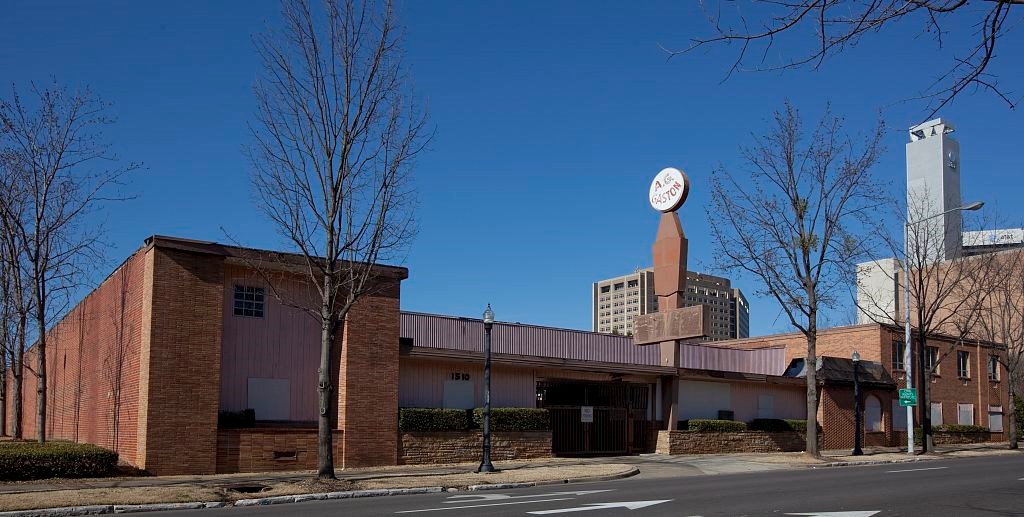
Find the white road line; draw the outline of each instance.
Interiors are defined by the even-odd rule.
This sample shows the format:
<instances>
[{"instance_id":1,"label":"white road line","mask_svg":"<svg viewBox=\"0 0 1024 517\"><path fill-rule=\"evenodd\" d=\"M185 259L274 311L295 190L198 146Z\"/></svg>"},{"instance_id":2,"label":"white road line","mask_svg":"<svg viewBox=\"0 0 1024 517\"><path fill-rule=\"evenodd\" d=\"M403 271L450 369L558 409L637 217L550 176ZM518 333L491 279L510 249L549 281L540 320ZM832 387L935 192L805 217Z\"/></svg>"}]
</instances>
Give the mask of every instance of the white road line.
<instances>
[{"instance_id":1,"label":"white road line","mask_svg":"<svg viewBox=\"0 0 1024 517\"><path fill-rule=\"evenodd\" d=\"M571 497L567 497L563 498L557 498L536 500L524 501L518 501L498 503L472 505L458 506L452 506L437 508L422 509L401 511L395 512L396 514L438 511L442 511L456 509L474 508L507 505L528 504L546 502L570 500L575 499Z\"/></svg>"},{"instance_id":2,"label":"white road line","mask_svg":"<svg viewBox=\"0 0 1024 517\"><path fill-rule=\"evenodd\" d=\"M922 471L935 470L946 469L949 467L933 467L929 468L924 468L912 469L900 470L886 471L886 473L896 473L909 472Z\"/></svg>"}]
</instances>

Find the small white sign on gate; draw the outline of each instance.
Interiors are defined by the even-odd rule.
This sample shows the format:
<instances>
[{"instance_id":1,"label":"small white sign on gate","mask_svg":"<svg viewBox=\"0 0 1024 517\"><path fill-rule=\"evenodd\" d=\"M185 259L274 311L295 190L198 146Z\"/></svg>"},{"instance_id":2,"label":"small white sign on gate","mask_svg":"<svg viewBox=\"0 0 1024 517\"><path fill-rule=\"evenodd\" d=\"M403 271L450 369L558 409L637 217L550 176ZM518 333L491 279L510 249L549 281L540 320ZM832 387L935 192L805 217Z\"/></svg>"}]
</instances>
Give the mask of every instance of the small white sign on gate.
<instances>
[{"instance_id":1,"label":"small white sign on gate","mask_svg":"<svg viewBox=\"0 0 1024 517\"><path fill-rule=\"evenodd\" d=\"M593 406L581 406L581 423L593 423Z\"/></svg>"}]
</instances>

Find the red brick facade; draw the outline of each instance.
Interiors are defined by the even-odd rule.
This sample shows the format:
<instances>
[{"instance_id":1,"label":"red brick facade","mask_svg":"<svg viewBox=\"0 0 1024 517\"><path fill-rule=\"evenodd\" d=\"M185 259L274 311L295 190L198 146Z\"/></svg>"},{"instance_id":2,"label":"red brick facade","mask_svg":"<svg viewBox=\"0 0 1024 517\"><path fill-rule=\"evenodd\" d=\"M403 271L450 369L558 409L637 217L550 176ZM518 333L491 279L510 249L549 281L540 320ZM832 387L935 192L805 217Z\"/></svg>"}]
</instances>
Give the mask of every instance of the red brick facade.
<instances>
[{"instance_id":1,"label":"red brick facade","mask_svg":"<svg viewBox=\"0 0 1024 517\"><path fill-rule=\"evenodd\" d=\"M122 460L159 475L261 470L289 465L310 469L315 461L315 430L293 429L277 432L255 430L218 432L223 326L225 304L225 260L240 250L209 243L153 237L48 333L48 437L92 443L117 450ZM388 268L386 283L354 306L345 325L341 343L336 346L338 366L336 467L397 464L397 423L399 323L399 282L408 275L403 268ZM35 437L36 379L26 371L23 395L24 437ZM26 365L31 367L35 361L32 349L26 355ZM309 390L316 387L311 377Z\"/></svg>"},{"instance_id":2,"label":"red brick facade","mask_svg":"<svg viewBox=\"0 0 1024 517\"><path fill-rule=\"evenodd\" d=\"M143 290L147 253L141 249L130 257L76 307L51 329L48 335L48 396L47 435L53 438L93 443L117 451L124 461L138 463L139 358L144 315ZM26 369L23 388L23 426L25 438L31 439L37 436L37 380L30 370ZM35 369L37 355L30 349L25 355L25 367ZM12 405L8 400L8 433L12 426ZM7 375L8 395L13 396L13 378Z\"/></svg>"},{"instance_id":3,"label":"red brick facade","mask_svg":"<svg viewBox=\"0 0 1024 517\"><path fill-rule=\"evenodd\" d=\"M248 429L222 429L217 432L217 450L216 473L222 473L316 470L318 460L318 434L316 429L290 428L250 428ZM336 429L333 434L333 448L335 458L344 458L344 432Z\"/></svg>"}]
</instances>

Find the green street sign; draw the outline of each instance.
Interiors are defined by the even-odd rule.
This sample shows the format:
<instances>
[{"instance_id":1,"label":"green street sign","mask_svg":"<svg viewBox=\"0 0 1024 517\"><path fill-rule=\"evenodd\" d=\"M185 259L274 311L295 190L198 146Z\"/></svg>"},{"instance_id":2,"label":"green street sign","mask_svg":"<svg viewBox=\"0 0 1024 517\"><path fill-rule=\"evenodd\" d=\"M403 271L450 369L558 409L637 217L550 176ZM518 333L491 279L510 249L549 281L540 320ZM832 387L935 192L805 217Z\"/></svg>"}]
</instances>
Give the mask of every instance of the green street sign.
<instances>
[{"instance_id":1,"label":"green street sign","mask_svg":"<svg viewBox=\"0 0 1024 517\"><path fill-rule=\"evenodd\" d=\"M912 389L899 389L899 405L903 407L912 407L916 406L917 393L916 389L910 388Z\"/></svg>"}]
</instances>

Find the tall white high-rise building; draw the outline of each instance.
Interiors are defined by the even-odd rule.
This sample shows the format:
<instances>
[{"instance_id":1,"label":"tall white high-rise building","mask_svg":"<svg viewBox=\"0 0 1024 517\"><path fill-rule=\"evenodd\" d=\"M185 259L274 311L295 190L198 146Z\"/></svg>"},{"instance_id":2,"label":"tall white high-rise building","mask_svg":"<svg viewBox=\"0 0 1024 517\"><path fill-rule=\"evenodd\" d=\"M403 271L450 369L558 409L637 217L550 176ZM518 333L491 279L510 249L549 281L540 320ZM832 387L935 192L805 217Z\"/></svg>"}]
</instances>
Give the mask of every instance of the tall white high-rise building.
<instances>
[{"instance_id":1,"label":"tall white high-rise building","mask_svg":"<svg viewBox=\"0 0 1024 517\"><path fill-rule=\"evenodd\" d=\"M954 126L940 118L909 128L910 142L906 144L907 184L907 221L917 221L961 206L959 143L949 135L956 130ZM962 215L960 211L954 211L919 224L916 239L912 236L908 249L910 257L918 257L921 262L935 262L960 257L962 242Z\"/></svg>"}]
</instances>

